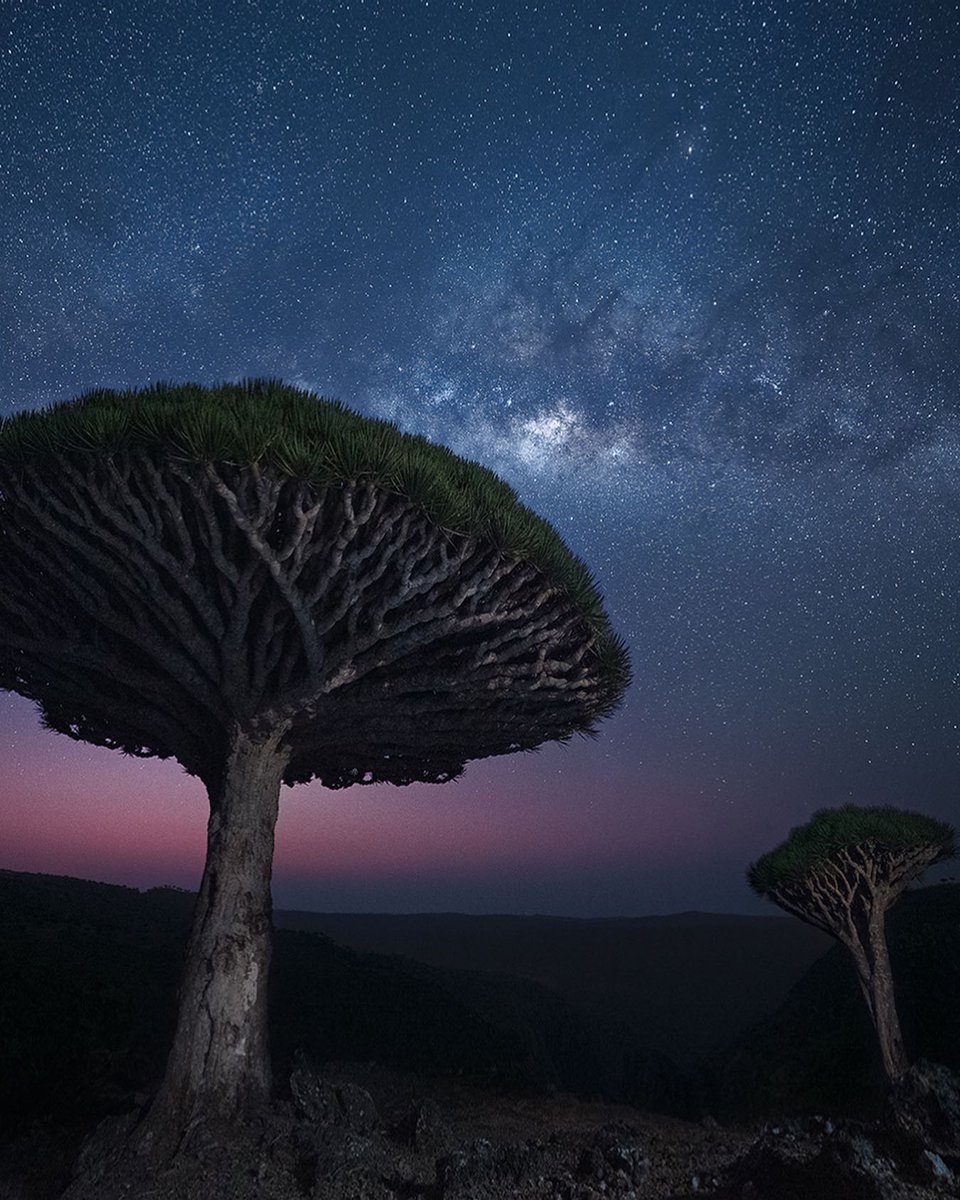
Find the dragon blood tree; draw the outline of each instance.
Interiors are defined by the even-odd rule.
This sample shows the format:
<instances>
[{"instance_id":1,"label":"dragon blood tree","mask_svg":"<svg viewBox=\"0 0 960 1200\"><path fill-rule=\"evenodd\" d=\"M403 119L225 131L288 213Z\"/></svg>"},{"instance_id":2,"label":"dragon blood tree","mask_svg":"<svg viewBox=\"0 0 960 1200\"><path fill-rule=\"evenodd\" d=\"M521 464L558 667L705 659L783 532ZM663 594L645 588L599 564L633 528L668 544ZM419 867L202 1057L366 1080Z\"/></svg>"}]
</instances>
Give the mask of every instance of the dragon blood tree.
<instances>
[{"instance_id":1,"label":"dragon blood tree","mask_svg":"<svg viewBox=\"0 0 960 1200\"><path fill-rule=\"evenodd\" d=\"M785 842L750 866L746 875L752 889L804 921L832 935L846 946L853 958L860 986L878 1037L884 1069L891 1082L900 1079L910 1067L903 1045L885 934L885 913L910 883L932 864L954 856L954 831L949 825L922 814L889 807L846 806L818 811L807 824L794 828Z\"/></svg>"},{"instance_id":2,"label":"dragon blood tree","mask_svg":"<svg viewBox=\"0 0 960 1200\"><path fill-rule=\"evenodd\" d=\"M629 681L628 655L611 630L586 567L495 475L419 438L274 381L208 388L182 386L121 393L100 391L46 410L21 414L0 426L0 686L35 700L47 727L78 739L144 757L173 758L204 782L210 798L207 857L185 963L175 1041L147 1125L182 1129L199 1117L239 1118L268 1098L271 1084L265 989L270 952L270 878L280 786L317 779L332 789L362 783L454 780L468 760L522 750L588 730L617 706Z\"/></svg>"}]
</instances>

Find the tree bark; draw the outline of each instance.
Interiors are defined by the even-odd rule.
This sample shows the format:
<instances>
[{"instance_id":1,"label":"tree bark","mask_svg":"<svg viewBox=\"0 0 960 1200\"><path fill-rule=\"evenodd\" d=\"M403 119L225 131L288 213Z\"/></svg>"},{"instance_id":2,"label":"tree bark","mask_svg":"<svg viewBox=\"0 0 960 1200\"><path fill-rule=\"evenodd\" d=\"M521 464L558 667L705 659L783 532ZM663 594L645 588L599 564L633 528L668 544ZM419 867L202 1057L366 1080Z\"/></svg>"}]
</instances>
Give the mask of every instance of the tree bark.
<instances>
[{"instance_id":1,"label":"tree bark","mask_svg":"<svg viewBox=\"0 0 960 1200\"><path fill-rule=\"evenodd\" d=\"M861 973L861 985L877 1032L885 1072L893 1083L908 1072L910 1064L904 1048L895 997L893 977L885 935L885 908L879 906L870 916L867 952L868 972L865 978Z\"/></svg>"},{"instance_id":2,"label":"tree bark","mask_svg":"<svg viewBox=\"0 0 960 1200\"><path fill-rule=\"evenodd\" d=\"M271 950L271 873L280 785L290 751L281 742L283 730L259 736L237 729L233 734L220 780L210 787L211 812L209 820L206 863L193 920L180 992L178 1025L163 1081L142 1130L146 1141L176 1145L191 1126L205 1119L239 1120L270 1098L271 1078L267 1025L267 981Z\"/></svg>"},{"instance_id":3,"label":"tree bark","mask_svg":"<svg viewBox=\"0 0 960 1200\"><path fill-rule=\"evenodd\" d=\"M841 939L847 946L854 960L859 984L878 1038L884 1070L891 1082L895 1082L906 1073L910 1065L903 1044L895 996L892 972L885 935L885 914L888 906L875 897L864 925L856 926L851 921L851 927Z\"/></svg>"}]
</instances>

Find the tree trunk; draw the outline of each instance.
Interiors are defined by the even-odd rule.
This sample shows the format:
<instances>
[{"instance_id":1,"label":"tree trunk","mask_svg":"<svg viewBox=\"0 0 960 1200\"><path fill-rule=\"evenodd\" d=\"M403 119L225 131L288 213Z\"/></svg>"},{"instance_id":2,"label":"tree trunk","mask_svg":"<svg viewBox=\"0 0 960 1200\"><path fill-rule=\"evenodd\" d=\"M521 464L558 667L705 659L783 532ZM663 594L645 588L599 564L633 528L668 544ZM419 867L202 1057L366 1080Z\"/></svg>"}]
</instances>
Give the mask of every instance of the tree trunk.
<instances>
[{"instance_id":1,"label":"tree trunk","mask_svg":"<svg viewBox=\"0 0 960 1200\"><path fill-rule=\"evenodd\" d=\"M211 812L209 821L206 863L194 916L180 991L178 1025L163 1081L142 1131L146 1140L155 1144L177 1142L194 1123L204 1119L240 1119L269 1098L271 1086L266 989L271 949L271 905L270 882L280 787L289 752L281 743L282 731L259 736L235 730L219 784L210 788Z\"/></svg>"},{"instance_id":2,"label":"tree trunk","mask_svg":"<svg viewBox=\"0 0 960 1200\"><path fill-rule=\"evenodd\" d=\"M908 1070L910 1065L904 1048L896 1004L892 972L884 929L886 909L878 905L870 915L867 933L867 944L859 947L860 952L854 954L860 985L878 1036L884 1069L891 1082L898 1081Z\"/></svg>"}]
</instances>

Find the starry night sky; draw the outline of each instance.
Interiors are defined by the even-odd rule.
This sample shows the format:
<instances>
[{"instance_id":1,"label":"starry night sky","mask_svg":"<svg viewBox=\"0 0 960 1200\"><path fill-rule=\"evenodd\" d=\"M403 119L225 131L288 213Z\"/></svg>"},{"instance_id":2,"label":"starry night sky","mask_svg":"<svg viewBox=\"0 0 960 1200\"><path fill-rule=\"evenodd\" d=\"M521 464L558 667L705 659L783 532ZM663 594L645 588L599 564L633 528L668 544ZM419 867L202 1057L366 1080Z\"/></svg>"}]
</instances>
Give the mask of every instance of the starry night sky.
<instances>
[{"instance_id":1,"label":"starry night sky","mask_svg":"<svg viewBox=\"0 0 960 1200\"><path fill-rule=\"evenodd\" d=\"M499 471L591 566L632 654L636 684L598 740L470 766L458 784L325 792L314 784L283 793L275 881L277 904L331 910L467 910L613 915L692 909L774 911L749 895L743 868L818 808L845 802L896 803L958 822L960 747L960 16L952 4L777 0L686 3L255 0L195 5L184 0L11 0L0 15L0 413L63 400L91 387L278 376L445 443ZM0 695L0 865L141 884L198 882L206 814L202 787L172 764L128 760L40 731L30 704Z\"/></svg>"}]
</instances>

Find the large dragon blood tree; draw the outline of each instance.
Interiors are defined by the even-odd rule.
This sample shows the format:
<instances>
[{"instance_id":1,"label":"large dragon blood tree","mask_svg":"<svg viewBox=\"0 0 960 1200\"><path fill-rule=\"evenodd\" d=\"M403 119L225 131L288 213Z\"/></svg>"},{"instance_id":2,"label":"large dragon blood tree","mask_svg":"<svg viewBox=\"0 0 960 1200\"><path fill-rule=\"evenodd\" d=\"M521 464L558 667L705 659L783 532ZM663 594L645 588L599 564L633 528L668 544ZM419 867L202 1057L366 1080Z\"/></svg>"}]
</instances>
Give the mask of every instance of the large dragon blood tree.
<instances>
[{"instance_id":1,"label":"large dragon blood tree","mask_svg":"<svg viewBox=\"0 0 960 1200\"><path fill-rule=\"evenodd\" d=\"M913 880L932 864L954 856L955 832L949 825L922 814L886 806L870 807L847 806L817 811L807 824L792 829L786 841L750 866L746 877L752 889L808 923L827 932L847 947L854 961L858 980L878 1037L884 1069L891 1082L900 1079L911 1067L902 1040L885 932L885 913Z\"/></svg>"},{"instance_id":2,"label":"large dragon blood tree","mask_svg":"<svg viewBox=\"0 0 960 1200\"><path fill-rule=\"evenodd\" d=\"M628 656L609 625L590 575L554 532L489 471L397 429L278 382L260 381L211 389L185 385L122 393L100 391L46 410L24 413L0 425L0 686L32 698L52 731L135 755L174 759L204 782L210 799L207 857L184 968L175 1040L148 1125L183 1128L198 1117L240 1118L268 1098L271 1084L265 989L270 952L270 878L280 786L318 779L326 786L451 781L471 759L523 750L589 730L616 707L628 685Z\"/></svg>"}]
</instances>

